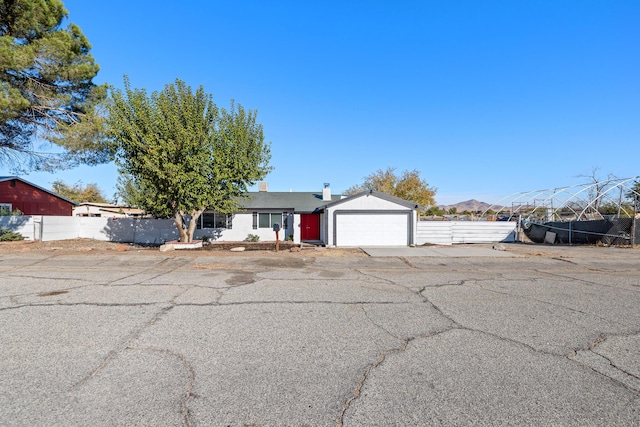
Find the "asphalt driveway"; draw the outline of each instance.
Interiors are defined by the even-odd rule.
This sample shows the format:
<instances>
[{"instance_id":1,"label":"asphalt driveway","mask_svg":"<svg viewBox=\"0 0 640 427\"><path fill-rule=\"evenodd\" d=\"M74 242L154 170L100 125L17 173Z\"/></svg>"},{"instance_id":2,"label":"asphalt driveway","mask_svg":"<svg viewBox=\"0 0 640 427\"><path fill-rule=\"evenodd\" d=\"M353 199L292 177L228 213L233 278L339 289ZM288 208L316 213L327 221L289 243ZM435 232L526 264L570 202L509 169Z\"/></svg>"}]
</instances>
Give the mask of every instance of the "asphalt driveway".
<instances>
[{"instance_id":1,"label":"asphalt driveway","mask_svg":"<svg viewBox=\"0 0 640 427\"><path fill-rule=\"evenodd\" d=\"M88 425L107 426L161 425L166 426L561 425L638 425L640 407L640 250L595 248L528 248L507 245L507 256L353 257L313 257L313 253L228 256L124 252L63 254L49 253L0 254L0 424L16 426Z\"/></svg>"}]
</instances>

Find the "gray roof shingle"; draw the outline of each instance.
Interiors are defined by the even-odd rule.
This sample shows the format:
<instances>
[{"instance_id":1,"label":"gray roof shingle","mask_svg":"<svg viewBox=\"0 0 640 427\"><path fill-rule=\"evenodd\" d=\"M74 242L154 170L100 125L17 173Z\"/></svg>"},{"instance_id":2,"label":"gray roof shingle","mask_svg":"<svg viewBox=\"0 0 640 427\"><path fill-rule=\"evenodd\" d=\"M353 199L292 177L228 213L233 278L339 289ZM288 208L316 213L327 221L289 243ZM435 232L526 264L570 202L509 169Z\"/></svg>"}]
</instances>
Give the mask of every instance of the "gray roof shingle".
<instances>
[{"instance_id":1,"label":"gray roof shingle","mask_svg":"<svg viewBox=\"0 0 640 427\"><path fill-rule=\"evenodd\" d=\"M322 192L250 192L247 198L241 200L240 203L246 210L257 209L292 209L297 212L313 212L322 207L330 202L322 200ZM331 202L341 200L341 195L331 195Z\"/></svg>"}]
</instances>

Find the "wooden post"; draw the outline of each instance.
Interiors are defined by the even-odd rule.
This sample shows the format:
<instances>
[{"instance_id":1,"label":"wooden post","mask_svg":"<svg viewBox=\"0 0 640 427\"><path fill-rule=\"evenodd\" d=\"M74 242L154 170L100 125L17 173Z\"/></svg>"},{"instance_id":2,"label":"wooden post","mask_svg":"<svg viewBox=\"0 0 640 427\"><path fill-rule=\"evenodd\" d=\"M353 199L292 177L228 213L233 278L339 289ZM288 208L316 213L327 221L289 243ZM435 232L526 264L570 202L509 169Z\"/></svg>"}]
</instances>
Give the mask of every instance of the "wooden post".
<instances>
[{"instance_id":1,"label":"wooden post","mask_svg":"<svg viewBox=\"0 0 640 427\"><path fill-rule=\"evenodd\" d=\"M276 252L280 251L279 250L279 231L275 231L276 239Z\"/></svg>"}]
</instances>

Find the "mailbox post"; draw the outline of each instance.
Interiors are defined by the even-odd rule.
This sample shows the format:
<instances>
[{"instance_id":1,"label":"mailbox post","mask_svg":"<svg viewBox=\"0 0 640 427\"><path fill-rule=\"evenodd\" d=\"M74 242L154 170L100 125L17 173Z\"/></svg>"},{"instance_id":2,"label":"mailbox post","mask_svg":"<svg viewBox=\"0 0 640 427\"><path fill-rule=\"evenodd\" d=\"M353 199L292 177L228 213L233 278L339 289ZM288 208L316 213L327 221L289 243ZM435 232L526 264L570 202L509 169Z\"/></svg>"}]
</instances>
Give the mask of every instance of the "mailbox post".
<instances>
[{"instance_id":1,"label":"mailbox post","mask_svg":"<svg viewBox=\"0 0 640 427\"><path fill-rule=\"evenodd\" d=\"M274 233L275 231L276 241L276 246L275 244L276 252L280 251L279 250L279 238L280 224L276 223L274 223L273 228Z\"/></svg>"}]
</instances>

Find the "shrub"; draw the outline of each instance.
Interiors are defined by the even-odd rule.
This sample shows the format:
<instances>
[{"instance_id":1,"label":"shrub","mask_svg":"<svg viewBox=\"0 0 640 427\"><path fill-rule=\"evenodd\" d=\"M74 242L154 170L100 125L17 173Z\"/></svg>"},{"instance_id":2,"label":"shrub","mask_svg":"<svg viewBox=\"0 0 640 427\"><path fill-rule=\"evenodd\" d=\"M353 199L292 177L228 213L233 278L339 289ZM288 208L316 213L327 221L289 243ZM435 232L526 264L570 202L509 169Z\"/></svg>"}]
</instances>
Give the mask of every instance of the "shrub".
<instances>
[{"instance_id":1,"label":"shrub","mask_svg":"<svg viewBox=\"0 0 640 427\"><path fill-rule=\"evenodd\" d=\"M21 234L17 232L5 229L0 229L0 241L20 241L25 239L25 237Z\"/></svg>"},{"instance_id":2,"label":"shrub","mask_svg":"<svg viewBox=\"0 0 640 427\"><path fill-rule=\"evenodd\" d=\"M0 216L20 216L24 214L18 209L14 209L13 211L9 210L6 206L2 206L1 208L0 206Z\"/></svg>"},{"instance_id":3,"label":"shrub","mask_svg":"<svg viewBox=\"0 0 640 427\"><path fill-rule=\"evenodd\" d=\"M258 235L250 234L248 234L245 240L247 242L258 242L260 238L259 237Z\"/></svg>"}]
</instances>

